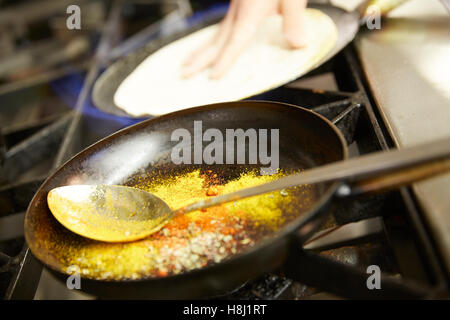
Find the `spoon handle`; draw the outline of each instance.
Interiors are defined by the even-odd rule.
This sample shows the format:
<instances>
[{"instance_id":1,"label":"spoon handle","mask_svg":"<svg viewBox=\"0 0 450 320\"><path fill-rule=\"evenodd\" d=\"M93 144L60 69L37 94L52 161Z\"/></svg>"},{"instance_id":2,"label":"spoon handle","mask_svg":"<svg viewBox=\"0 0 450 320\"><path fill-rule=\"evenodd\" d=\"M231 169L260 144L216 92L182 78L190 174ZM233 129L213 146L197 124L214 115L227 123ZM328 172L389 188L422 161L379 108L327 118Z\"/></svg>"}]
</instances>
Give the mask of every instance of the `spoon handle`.
<instances>
[{"instance_id":1,"label":"spoon handle","mask_svg":"<svg viewBox=\"0 0 450 320\"><path fill-rule=\"evenodd\" d=\"M423 169L424 165L433 166L433 170L428 170L426 178L437 173L441 173L449 169L449 165L436 166L436 161L445 162L445 160L450 158L450 137L438 141L398 150L376 152L371 154L333 163L307 170L297 174L287 176L268 183L244 189L231 193L217 196L194 203L173 212L181 212L186 213L258 195L283 189L305 184L311 184L345 180L354 182L370 178L375 178L384 176L388 173L397 173L406 169L413 170L415 167ZM426 177L422 175L417 175L411 174L410 183Z\"/></svg>"}]
</instances>

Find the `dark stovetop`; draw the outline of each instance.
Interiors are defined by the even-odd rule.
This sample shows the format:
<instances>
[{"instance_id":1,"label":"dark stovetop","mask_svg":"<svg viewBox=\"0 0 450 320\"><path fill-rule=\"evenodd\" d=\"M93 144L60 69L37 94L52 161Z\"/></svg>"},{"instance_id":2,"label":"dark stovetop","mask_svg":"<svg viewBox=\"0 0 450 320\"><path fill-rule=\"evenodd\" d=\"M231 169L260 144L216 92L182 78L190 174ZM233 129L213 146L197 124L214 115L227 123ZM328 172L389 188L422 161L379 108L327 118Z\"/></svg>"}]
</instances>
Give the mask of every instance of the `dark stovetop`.
<instances>
[{"instance_id":1,"label":"dark stovetop","mask_svg":"<svg viewBox=\"0 0 450 320\"><path fill-rule=\"evenodd\" d=\"M104 114L93 107L88 99L82 106L82 114L75 114L73 110L87 73L86 64L82 65L58 76L4 91L0 88L0 122L2 137L0 148L2 164L0 179L0 296L9 299L21 298L30 299L34 297L41 275L42 266L29 252L23 237L23 223L24 213L34 193L49 173L62 161L103 137L134 122ZM421 220L420 211L411 192L407 187L386 194L357 198L349 204L342 205L323 227L324 231L307 244L303 251L307 253L317 253L333 262L325 268L317 268L317 273L325 271L339 276L340 266L346 266L351 271L344 276L346 281L357 281L359 271L365 272L368 265L377 265L385 273L402 281L412 281L420 286L436 288L436 292L448 292L448 275L444 272L429 235ZM352 156L390 148L392 144L366 86L352 46L350 46L325 65L296 82L252 98L292 103L315 111L334 121L346 138ZM332 295L327 290L334 286L329 283L321 283L319 274L309 280L298 275L293 280L283 268L251 281L218 299L299 299L334 298L355 295L342 288Z\"/></svg>"}]
</instances>

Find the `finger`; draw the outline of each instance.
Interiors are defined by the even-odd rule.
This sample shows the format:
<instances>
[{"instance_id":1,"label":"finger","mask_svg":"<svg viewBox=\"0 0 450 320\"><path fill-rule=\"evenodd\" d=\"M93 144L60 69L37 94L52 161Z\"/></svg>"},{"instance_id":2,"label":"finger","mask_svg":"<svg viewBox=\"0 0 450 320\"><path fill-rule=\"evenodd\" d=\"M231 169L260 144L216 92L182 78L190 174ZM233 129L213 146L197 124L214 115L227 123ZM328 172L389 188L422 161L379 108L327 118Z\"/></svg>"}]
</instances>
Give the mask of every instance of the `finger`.
<instances>
[{"instance_id":1,"label":"finger","mask_svg":"<svg viewBox=\"0 0 450 320\"><path fill-rule=\"evenodd\" d=\"M197 53L193 53L191 60L182 67L182 74L181 74L183 78L188 78L201 71L202 71L212 65L216 58L218 54L218 50L216 46L207 44L209 45L203 48Z\"/></svg>"},{"instance_id":2,"label":"finger","mask_svg":"<svg viewBox=\"0 0 450 320\"><path fill-rule=\"evenodd\" d=\"M306 6L307 0L281 0L280 6L281 6L280 10L283 16L283 31L287 41L292 47L296 48L300 48L306 46L306 41L304 25L304 13Z\"/></svg>"},{"instance_id":3,"label":"finger","mask_svg":"<svg viewBox=\"0 0 450 320\"><path fill-rule=\"evenodd\" d=\"M219 50L223 45L231 33L232 26L236 11L236 0L232 0L230 7L225 17L220 24L217 34L207 43L198 49L194 51L184 63L182 70L182 77L188 78L212 65L212 63L216 60L219 53Z\"/></svg>"},{"instance_id":4,"label":"finger","mask_svg":"<svg viewBox=\"0 0 450 320\"><path fill-rule=\"evenodd\" d=\"M252 3L245 0L239 3L241 6L237 11L235 22L228 40L224 45L215 64L213 65L210 77L214 79L217 79L221 77L225 74L244 48L250 39L256 32L258 26L264 17L264 15L258 13L258 10L251 10L250 4Z\"/></svg>"}]
</instances>

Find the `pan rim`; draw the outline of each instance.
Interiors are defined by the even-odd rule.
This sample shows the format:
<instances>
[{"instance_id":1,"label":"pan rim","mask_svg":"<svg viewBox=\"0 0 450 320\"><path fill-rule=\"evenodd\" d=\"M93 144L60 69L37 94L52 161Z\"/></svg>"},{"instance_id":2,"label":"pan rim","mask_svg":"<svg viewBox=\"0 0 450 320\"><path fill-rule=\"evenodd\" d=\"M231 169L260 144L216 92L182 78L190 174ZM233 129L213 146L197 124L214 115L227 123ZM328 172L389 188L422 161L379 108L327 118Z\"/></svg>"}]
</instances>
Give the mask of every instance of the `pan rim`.
<instances>
[{"instance_id":1,"label":"pan rim","mask_svg":"<svg viewBox=\"0 0 450 320\"><path fill-rule=\"evenodd\" d=\"M212 110L218 107L238 107L243 104L252 105L267 105L272 108L276 108L281 106L285 108L296 108L308 113L322 120L334 133L340 142L342 151L342 160L348 159L348 149L347 144L343 135L337 127L329 120L323 116L307 108L287 103L261 100L248 100L244 101L224 102L194 107L177 111L145 120L117 131L114 133L103 138L82 150L66 161L45 180L36 192L31 201L26 211L24 222L24 234L25 240L32 254L47 268L62 276L67 276L67 274L47 263L36 254L34 253L29 236L29 228L27 228L33 206L45 185L55 176L63 170L73 161L87 153L94 151L99 144L103 145L109 140L113 140L125 134L134 132L153 123L178 117L185 113L199 112ZM318 199L312 207L295 219L269 237L260 241L254 246L247 248L242 252L227 258L223 261L200 268L165 277L144 277L136 279L109 279L103 280L80 276L82 280L94 283L100 283L119 284L124 285L144 282L148 283L173 279L180 279L226 265L235 261L245 256L249 256L260 250L264 250L264 248L291 235L298 230L308 222L314 219L321 209L327 202L331 201L336 191L342 183L342 181L336 181L330 185L327 189Z\"/></svg>"}]
</instances>

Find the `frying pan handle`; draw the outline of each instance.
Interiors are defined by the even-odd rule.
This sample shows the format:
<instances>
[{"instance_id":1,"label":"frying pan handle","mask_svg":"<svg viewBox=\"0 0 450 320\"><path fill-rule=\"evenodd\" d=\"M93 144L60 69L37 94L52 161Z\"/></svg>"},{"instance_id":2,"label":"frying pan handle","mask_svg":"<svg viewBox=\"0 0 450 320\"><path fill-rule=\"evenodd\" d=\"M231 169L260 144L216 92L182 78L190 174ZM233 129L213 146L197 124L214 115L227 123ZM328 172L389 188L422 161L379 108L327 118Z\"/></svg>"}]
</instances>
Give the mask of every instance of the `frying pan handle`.
<instances>
[{"instance_id":1,"label":"frying pan handle","mask_svg":"<svg viewBox=\"0 0 450 320\"><path fill-rule=\"evenodd\" d=\"M349 298L364 299L417 299L441 297L442 293L438 288L431 288L407 279L398 280L381 273L380 278L381 290L369 290L367 282L370 275L364 270L337 262L327 257L314 252L306 251L303 247L306 234L302 234L304 228L300 228L291 238L287 259L283 268L287 277L298 281L306 285L317 287L328 292ZM395 188L450 171L450 159L445 158L431 162L418 164L382 174L369 178L363 178L342 184L336 195L341 198L369 193L380 192ZM310 225L308 231L316 230L316 226Z\"/></svg>"},{"instance_id":2,"label":"frying pan handle","mask_svg":"<svg viewBox=\"0 0 450 320\"><path fill-rule=\"evenodd\" d=\"M449 170L450 150L450 136L443 139L400 150L394 150L387 152L380 152L351 159L328 164L299 173L286 176L270 182L214 197L194 203L174 211L189 212L270 192L305 184L340 181L348 181L348 183L359 183L360 193L373 189L380 190L388 188L392 188L443 173ZM338 190L337 195L344 196L351 195L351 188L345 184Z\"/></svg>"},{"instance_id":3,"label":"frying pan handle","mask_svg":"<svg viewBox=\"0 0 450 320\"><path fill-rule=\"evenodd\" d=\"M349 196L356 196L364 194L374 194L384 192L401 187L445 173L450 171L450 159L444 159L428 163L421 164L381 175L372 178L362 179L358 181L350 182L342 185L338 191L337 196L342 198L346 198Z\"/></svg>"},{"instance_id":4,"label":"frying pan handle","mask_svg":"<svg viewBox=\"0 0 450 320\"><path fill-rule=\"evenodd\" d=\"M389 1L383 0L367 0L365 1L364 1L358 6L356 10L360 13L361 18L363 18L369 16L370 14L369 10L371 6L376 6L379 8L381 16L385 16L387 13L396 8L407 1L409 0L387 0Z\"/></svg>"}]
</instances>

